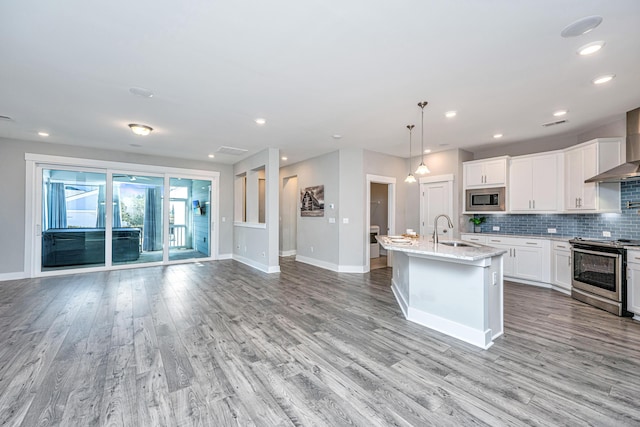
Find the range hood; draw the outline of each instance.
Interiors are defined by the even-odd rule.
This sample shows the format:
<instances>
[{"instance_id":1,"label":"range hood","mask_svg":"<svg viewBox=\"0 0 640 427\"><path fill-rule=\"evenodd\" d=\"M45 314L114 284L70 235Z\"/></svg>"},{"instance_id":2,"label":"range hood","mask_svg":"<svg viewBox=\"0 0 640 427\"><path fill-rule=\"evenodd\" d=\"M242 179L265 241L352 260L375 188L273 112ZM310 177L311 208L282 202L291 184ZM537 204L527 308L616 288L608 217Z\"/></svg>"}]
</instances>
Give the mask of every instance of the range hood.
<instances>
[{"instance_id":1,"label":"range hood","mask_svg":"<svg viewBox=\"0 0 640 427\"><path fill-rule=\"evenodd\" d=\"M627 112L626 118L627 124L626 151L626 162L614 168L599 174L586 180L585 183L600 182L620 182L630 180L640 180L640 108Z\"/></svg>"}]
</instances>

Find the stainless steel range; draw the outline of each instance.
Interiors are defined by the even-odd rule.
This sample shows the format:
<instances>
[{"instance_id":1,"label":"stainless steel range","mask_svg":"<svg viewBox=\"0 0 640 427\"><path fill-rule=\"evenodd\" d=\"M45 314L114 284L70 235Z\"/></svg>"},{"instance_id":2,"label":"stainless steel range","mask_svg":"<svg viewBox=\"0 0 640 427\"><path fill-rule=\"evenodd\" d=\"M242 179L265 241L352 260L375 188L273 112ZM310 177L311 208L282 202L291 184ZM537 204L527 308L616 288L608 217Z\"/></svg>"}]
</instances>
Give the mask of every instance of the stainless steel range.
<instances>
[{"instance_id":1,"label":"stainless steel range","mask_svg":"<svg viewBox=\"0 0 640 427\"><path fill-rule=\"evenodd\" d=\"M626 310L627 291L626 286L626 246L640 246L640 241L624 240L613 240L615 241L575 238L569 241L572 247L572 297L576 299L620 316L628 316L633 315Z\"/></svg>"}]
</instances>

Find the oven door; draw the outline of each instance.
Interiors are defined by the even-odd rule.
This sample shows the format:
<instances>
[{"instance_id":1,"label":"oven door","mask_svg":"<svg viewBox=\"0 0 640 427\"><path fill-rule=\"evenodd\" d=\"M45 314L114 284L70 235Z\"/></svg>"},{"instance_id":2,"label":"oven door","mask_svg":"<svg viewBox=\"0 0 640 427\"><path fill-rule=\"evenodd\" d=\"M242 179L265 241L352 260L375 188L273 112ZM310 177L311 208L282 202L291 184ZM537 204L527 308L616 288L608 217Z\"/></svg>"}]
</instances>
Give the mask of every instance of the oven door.
<instances>
[{"instance_id":1,"label":"oven door","mask_svg":"<svg viewBox=\"0 0 640 427\"><path fill-rule=\"evenodd\" d=\"M624 273L622 270L622 254L618 253L612 253L574 247L572 250L572 287L618 302L621 302L621 287Z\"/></svg>"}]
</instances>

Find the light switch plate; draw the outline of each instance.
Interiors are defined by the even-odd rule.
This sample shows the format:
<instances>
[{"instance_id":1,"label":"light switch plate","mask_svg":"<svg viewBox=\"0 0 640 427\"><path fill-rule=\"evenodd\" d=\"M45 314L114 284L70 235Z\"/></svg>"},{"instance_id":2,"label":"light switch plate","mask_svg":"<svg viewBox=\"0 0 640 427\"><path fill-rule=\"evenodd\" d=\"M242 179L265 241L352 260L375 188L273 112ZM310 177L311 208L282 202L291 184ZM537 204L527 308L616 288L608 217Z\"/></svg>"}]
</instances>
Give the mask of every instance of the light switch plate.
<instances>
[{"instance_id":1,"label":"light switch plate","mask_svg":"<svg viewBox=\"0 0 640 427\"><path fill-rule=\"evenodd\" d=\"M548 228L547 231L549 233L557 233L557 229L555 228Z\"/></svg>"},{"instance_id":2,"label":"light switch plate","mask_svg":"<svg viewBox=\"0 0 640 427\"><path fill-rule=\"evenodd\" d=\"M329 223L334 223L336 222L335 218L331 217L329 219Z\"/></svg>"},{"instance_id":3,"label":"light switch plate","mask_svg":"<svg viewBox=\"0 0 640 427\"><path fill-rule=\"evenodd\" d=\"M611 232L607 231L603 231L602 233L603 237L611 237Z\"/></svg>"},{"instance_id":4,"label":"light switch plate","mask_svg":"<svg viewBox=\"0 0 640 427\"><path fill-rule=\"evenodd\" d=\"M348 224L349 222L349 218L343 218L343 224Z\"/></svg>"},{"instance_id":5,"label":"light switch plate","mask_svg":"<svg viewBox=\"0 0 640 427\"><path fill-rule=\"evenodd\" d=\"M494 231L500 231L500 226L493 226L492 229Z\"/></svg>"}]
</instances>

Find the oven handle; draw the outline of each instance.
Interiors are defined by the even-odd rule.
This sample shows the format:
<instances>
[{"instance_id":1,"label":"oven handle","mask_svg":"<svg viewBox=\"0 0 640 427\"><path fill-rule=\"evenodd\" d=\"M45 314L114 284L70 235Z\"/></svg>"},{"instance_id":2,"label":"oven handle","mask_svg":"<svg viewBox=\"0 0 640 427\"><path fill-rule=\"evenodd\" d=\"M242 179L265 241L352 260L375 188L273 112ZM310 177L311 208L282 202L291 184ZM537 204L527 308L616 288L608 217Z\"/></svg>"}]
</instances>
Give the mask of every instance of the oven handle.
<instances>
[{"instance_id":1,"label":"oven handle","mask_svg":"<svg viewBox=\"0 0 640 427\"><path fill-rule=\"evenodd\" d=\"M598 251L587 250L585 249L572 247L571 251L576 252L577 252L596 255L600 256L604 256L608 257L615 258L621 257L621 254L617 253L602 252Z\"/></svg>"}]
</instances>

